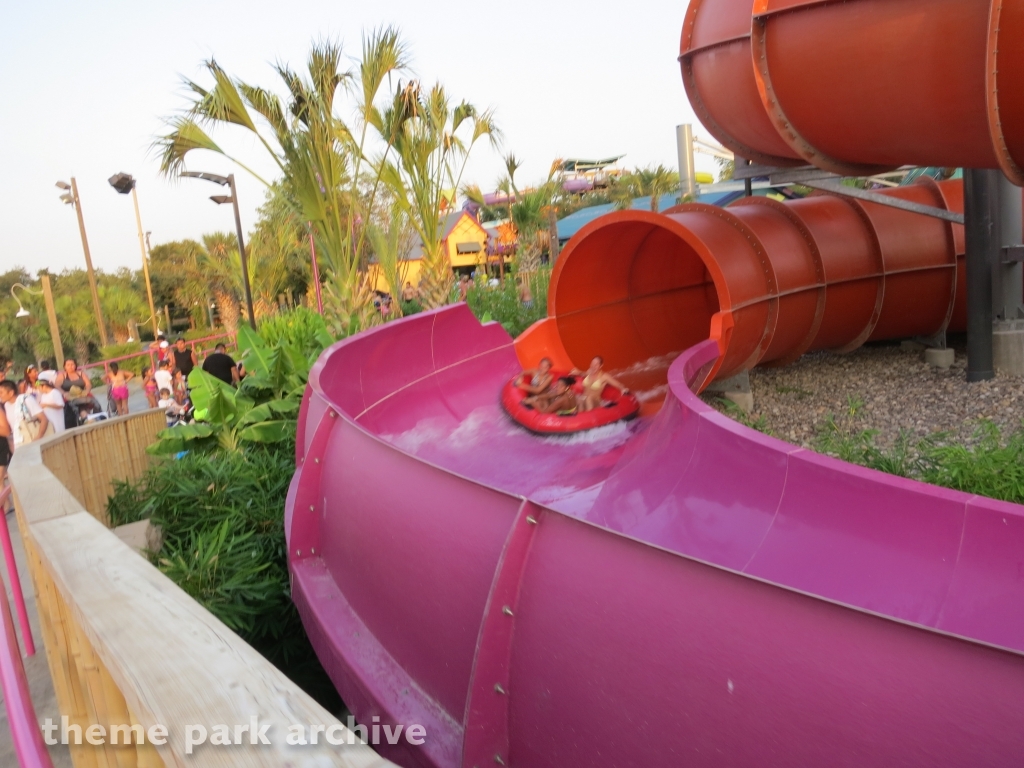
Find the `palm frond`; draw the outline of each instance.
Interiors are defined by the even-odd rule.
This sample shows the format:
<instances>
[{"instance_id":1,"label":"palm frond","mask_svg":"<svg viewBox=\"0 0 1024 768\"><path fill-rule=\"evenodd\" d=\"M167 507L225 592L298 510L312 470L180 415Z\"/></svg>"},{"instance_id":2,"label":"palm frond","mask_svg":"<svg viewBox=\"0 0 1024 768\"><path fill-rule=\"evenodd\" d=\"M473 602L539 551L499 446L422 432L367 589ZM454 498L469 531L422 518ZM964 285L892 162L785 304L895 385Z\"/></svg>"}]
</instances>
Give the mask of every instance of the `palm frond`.
<instances>
[{"instance_id":1,"label":"palm frond","mask_svg":"<svg viewBox=\"0 0 1024 768\"><path fill-rule=\"evenodd\" d=\"M153 147L159 151L161 161L160 170L162 174L169 177L178 175L184 168L185 159L188 152L199 149L211 151L224 155L223 150L204 132L200 126L187 116L179 116L170 120L173 131L155 140Z\"/></svg>"}]
</instances>

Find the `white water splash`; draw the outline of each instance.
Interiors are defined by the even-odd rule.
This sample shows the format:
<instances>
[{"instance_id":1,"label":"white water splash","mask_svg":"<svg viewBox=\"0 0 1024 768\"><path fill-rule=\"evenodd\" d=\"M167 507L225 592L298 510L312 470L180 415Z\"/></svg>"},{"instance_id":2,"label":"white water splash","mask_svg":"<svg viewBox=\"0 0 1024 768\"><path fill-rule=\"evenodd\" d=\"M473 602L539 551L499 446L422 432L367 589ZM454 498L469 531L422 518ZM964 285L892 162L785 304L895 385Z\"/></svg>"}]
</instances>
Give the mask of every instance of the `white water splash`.
<instances>
[{"instance_id":1,"label":"white water splash","mask_svg":"<svg viewBox=\"0 0 1024 768\"><path fill-rule=\"evenodd\" d=\"M668 355L656 356L635 363L627 368L615 371L615 377L620 377L643 374L668 369L681 352L676 352Z\"/></svg>"}]
</instances>

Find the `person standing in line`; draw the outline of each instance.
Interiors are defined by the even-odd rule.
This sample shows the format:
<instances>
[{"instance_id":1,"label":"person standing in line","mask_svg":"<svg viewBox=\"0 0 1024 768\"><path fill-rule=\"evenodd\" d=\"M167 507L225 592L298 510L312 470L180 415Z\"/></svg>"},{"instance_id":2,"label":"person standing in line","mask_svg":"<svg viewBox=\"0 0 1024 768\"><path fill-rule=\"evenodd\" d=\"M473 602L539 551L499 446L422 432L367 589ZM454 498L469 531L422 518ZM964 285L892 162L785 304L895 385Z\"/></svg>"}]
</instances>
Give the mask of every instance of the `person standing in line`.
<instances>
[{"instance_id":1,"label":"person standing in line","mask_svg":"<svg viewBox=\"0 0 1024 768\"><path fill-rule=\"evenodd\" d=\"M115 403L117 411L117 415L122 416L128 415L128 400L129 396L128 381L134 377L133 373L129 371L120 371L118 363L113 362L109 364L109 372L105 378L109 387L110 395Z\"/></svg>"},{"instance_id":2,"label":"person standing in line","mask_svg":"<svg viewBox=\"0 0 1024 768\"><path fill-rule=\"evenodd\" d=\"M158 394L159 388L154 377L154 373L151 366L146 366L143 370L142 375L144 392L146 396L149 407L154 408L158 407Z\"/></svg>"},{"instance_id":3,"label":"person standing in line","mask_svg":"<svg viewBox=\"0 0 1024 768\"><path fill-rule=\"evenodd\" d=\"M179 405L184 405L188 397L188 392L187 381L180 370L175 370L173 377L173 394L174 398Z\"/></svg>"},{"instance_id":4,"label":"person standing in line","mask_svg":"<svg viewBox=\"0 0 1024 768\"><path fill-rule=\"evenodd\" d=\"M225 344L220 343L215 346L215 352L206 357L202 365L202 370L207 373L230 385L237 386L240 380L237 365L233 358L227 354Z\"/></svg>"},{"instance_id":5,"label":"person standing in line","mask_svg":"<svg viewBox=\"0 0 1024 768\"><path fill-rule=\"evenodd\" d=\"M168 360L162 360L153 376L158 388L158 392L165 389L169 392L173 392L173 377L171 373Z\"/></svg>"},{"instance_id":6,"label":"person standing in line","mask_svg":"<svg viewBox=\"0 0 1024 768\"><path fill-rule=\"evenodd\" d=\"M38 378L41 380L49 381L54 387L57 375L57 371L53 369L51 363L47 360L43 360L40 362Z\"/></svg>"},{"instance_id":7,"label":"person standing in line","mask_svg":"<svg viewBox=\"0 0 1024 768\"><path fill-rule=\"evenodd\" d=\"M10 426L6 416L6 412L4 408L0 408L0 489L1 491L7 479L7 469L10 463L12 456L12 434Z\"/></svg>"},{"instance_id":8,"label":"person standing in line","mask_svg":"<svg viewBox=\"0 0 1024 768\"><path fill-rule=\"evenodd\" d=\"M53 430L46 415L34 397L30 395L18 395L17 386L13 381L5 380L0 383L0 403L3 403L7 419L14 438L15 450L20 446L40 439Z\"/></svg>"},{"instance_id":9,"label":"person standing in line","mask_svg":"<svg viewBox=\"0 0 1024 768\"><path fill-rule=\"evenodd\" d=\"M169 347L166 337L162 334L159 334L154 342L149 345L149 349L156 354L156 358L158 362L166 359Z\"/></svg>"},{"instance_id":10,"label":"person standing in line","mask_svg":"<svg viewBox=\"0 0 1024 768\"><path fill-rule=\"evenodd\" d=\"M67 358L64 365L64 371L57 376L54 383L65 393L66 400L81 397L91 396L92 385L89 377L77 368L77 364L75 358Z\"/></svg>"},{"instance_id":11,"label":"person standing in line","mask_svg":"<svg viewBox=\"0 0 1024 768\"><path fill-rule=\"evenodd\" d=\"M188 349L184 337L179 336L171 353L174 368L181 372L186 381L193 368L198 365L198 360L194 350Z\"/></svg>"},{"instance_id":12,"label":"person standing in line","mask_svg":"<svg viewBox=\"0 0 1024 768\"><path fill-rule=\"evenodd\" d=\"M38 371L36 365L30 364L25 368L24 377L18 384L19 394L33 393L36 382L38 378Z\"/></svg>"},{"instance_id":13,"label":"person standing in line","mask_svg":"<svg viewBox=\"0 0 1024 768\"><path fill-rule=\"evenodd\" d=\"M60 391L55 388L49 379L44 379L41 374L36 384L36 398L44 413L57 434L62 433L66 428L64 413L64 398Z\"/></svg>"}]
</instances>

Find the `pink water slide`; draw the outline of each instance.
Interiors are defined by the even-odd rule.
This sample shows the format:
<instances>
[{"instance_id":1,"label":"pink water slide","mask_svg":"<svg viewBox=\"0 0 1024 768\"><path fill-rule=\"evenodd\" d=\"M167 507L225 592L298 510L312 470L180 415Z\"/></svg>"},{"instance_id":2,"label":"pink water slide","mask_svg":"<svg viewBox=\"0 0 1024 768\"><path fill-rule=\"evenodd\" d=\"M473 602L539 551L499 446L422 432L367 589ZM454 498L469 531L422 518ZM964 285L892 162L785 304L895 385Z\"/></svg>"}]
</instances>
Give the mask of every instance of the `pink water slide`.
<instances>
[{"instance_id":1,"label":"pink water slide","mask_svg":"<svg viewBox=\"0 0 1024 768\"><path fill-rule=\"evenodd\" d=\"M360 723L426 727L425 744L381 744L381 753L405 767L527 766L531 768L695 766L1012 766L1024 762L1024 508L858 468L754 432L707 407L696 395L711 378L763 364L784 364L810 349L851 349L867 341L955 328L963 316L963 228L893 208L824 196L787 205L745 202L728 210L686 205L662 214L619 212L584 229L560 257L552 282L548 318L517 340L458 305L390 323L331 347L314 367L300 416L297 467L285 512L293 596L325 669ZM543 353L579 366L603 351L617 374L646 401L641 419L570 437L538 438L508 421L498 405L502 384ZM960 185L924 183L892 194L956 211L963 205ZM797 13L859 4L790 2ZM734 12L738 3L701 0L703 12L717 4Z\"/></svg>"}]
</instances>

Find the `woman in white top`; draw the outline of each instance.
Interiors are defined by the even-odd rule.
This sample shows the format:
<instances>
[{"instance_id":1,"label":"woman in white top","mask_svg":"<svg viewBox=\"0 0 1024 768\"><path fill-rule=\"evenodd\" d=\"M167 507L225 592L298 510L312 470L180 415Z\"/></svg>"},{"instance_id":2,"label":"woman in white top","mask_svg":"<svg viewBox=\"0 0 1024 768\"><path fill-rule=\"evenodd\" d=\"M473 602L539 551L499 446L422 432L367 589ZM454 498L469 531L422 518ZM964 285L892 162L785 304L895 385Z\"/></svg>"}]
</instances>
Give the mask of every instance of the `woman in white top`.
<instances>
[{"instance_id":1,"label":"woman in white top","mask_svg":"<svg viewBox=\"0 0 1024 768\"><path fill-rule=\"evenodd\" d=\"M60 433L65 430L64 407L64 398L60 391L56 389L50 381L41 378L36 381L36 393L37 402L42 408L49 421L53 425L55 433Z\"/></svg>"}]
</instances>

